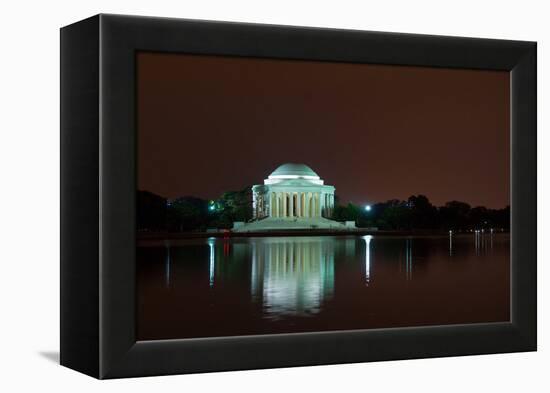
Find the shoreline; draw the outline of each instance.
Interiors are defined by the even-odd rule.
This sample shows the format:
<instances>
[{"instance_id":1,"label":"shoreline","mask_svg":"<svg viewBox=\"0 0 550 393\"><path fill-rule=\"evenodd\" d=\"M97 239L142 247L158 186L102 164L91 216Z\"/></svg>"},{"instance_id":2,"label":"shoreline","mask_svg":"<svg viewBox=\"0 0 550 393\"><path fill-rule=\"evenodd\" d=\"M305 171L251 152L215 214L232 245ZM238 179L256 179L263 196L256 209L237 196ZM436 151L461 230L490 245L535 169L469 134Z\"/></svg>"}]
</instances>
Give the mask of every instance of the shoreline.
<instances>
[{"instance_id":1,"label":"shoreline","mask_svg":"<svg viewBox=\"0 0 550 393\"><path fill-rule=\"evenodd\" d=\"M179 233L169 232L138 232L136 238L138 241L147 240L172 240L187 239L214 238L237 238L260 237L319 236L365 236L369 235L374 236L413 236L418 237L449 236L449 231L419 230L366 230L359 229L349 230L326 230L304 229L297 229L293 230L262 231L254 232L233 232L229 230L212 232L183 232ZM466 231L461 231L457 232L453 232L453 235L474 235L474 232ZM495 231L494 234L506 234L510 231ZM488 230L485 234L491 234Z\"/></svg>"}]
</instances>

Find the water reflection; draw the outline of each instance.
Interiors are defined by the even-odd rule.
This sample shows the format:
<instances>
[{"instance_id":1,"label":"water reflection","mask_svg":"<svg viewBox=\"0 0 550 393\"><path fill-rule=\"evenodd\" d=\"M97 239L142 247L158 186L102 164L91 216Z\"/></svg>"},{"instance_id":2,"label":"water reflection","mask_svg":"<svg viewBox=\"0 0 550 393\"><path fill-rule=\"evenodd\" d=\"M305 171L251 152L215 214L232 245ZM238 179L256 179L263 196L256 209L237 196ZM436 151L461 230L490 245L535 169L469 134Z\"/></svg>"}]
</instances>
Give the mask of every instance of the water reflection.
<instances>
[{"instance_id":1,"label":"water reflection","mask_svg":"<svg viewBox=\"0 0 550 393\"><path fill-rule=\"evenodd\" d=\"M262 303L267 318L276 319L286 316L303 316L316 314L320 311L323 303L332 298L334 289L334 239L326 238L267 238L265 239L255 239L252 243L251 290L254 301Z\"/></svg>"},{"instance_id":2,"label":"water reflection","mask_svg":"<svg viewBox=\"0 0 550 393\"><path fill-rule=\"evenodd\" d=\"M407 280L411 280L412 278L413 264L413 256L412 245L413 239L411 238L406 238L405 241L405 262L404 260L405 268L405 275Z\"/></svg>"},{"instance_id":3,"label":"water reflection","mask_svg":"<svg viewBox=\"0 0 550 393\"><path fill-rule=\"evenodd\" d=\"M366 286L369 286L370 280L370 243L373 237L370 235L369 235L362 237L365 241L366 246L366 250L365 255L366 255L365 260L365 278Z\"/></svg>"},{"instance_id":4,"label":"water reflection","mask_svg":"<svg viewBox=\"0 0 550 393\"><path fill-rule=\"evenodd\" d=\"M215 242L215 238L210 238L208 239L209 251L209 284L211 288L214 286L215 270L215 252L214 248Z\"/></svg>"},{"instance_id":5,"label":"water reflection","mask_svg":"<svg viewBox=\"0 0 550 393\"><path fill-rule=\"evenodd\" d=\"M137 249L138 299L138 332L140 339L158 339L314 331L500 321L509 320L509 235L487 231L463 234L454 232L443 236L372 236L224 238L169 240L157 242L146 242Z\"/></svg>"},{"instance_id":6,"label":"water reflection","mask_svg":"<svg viewBox=\"0 0 550 393\"><path fill-rule=\"evenodd\" d=\"M165 261L165 285L168 289L170 286L170 270L171 260L170 247L170 243L167 241L165 241L165 252L166 256Z\"/></svg>"},{"instance_id":7,"label":"water reflection","mask_svg":"<svg viewBox=\"0 0 550 393\"><path fill-rule=\"evenodd\" d=\"M483 230L474 230L474 238L475 252L476 256L485 255L489 250L493 249L493 238L494 234L492 229L487 233Z\"/></svg>"}]
</instances>

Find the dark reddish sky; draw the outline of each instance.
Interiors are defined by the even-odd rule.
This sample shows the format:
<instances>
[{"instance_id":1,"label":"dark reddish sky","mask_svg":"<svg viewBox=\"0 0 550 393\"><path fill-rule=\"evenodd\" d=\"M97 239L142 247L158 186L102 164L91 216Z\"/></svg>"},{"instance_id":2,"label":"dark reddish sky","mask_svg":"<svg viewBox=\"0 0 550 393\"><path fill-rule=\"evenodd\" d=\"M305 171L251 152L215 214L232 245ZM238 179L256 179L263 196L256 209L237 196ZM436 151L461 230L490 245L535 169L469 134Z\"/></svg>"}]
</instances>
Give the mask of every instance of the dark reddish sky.
<instances>
[{"instance_id":1,"label":"dark reddish sky","mask_svg":"<svg viewBox=\"0 0 550 393\"><path fill-rule=\"evenodd\" d=\"M509 74L505 72L369 65L320 62L148 53L139 53L138 61L138 187L166 197L192 195L209 199L218 197L222 192L260 183L280 164L287 162L302 162L312 167L327 184L334 185L341 202L372 203L394 198L405 199L414 194L425 194L437 206L453 199L497 208L509 205Z\"/></svg>"}]
</instances>

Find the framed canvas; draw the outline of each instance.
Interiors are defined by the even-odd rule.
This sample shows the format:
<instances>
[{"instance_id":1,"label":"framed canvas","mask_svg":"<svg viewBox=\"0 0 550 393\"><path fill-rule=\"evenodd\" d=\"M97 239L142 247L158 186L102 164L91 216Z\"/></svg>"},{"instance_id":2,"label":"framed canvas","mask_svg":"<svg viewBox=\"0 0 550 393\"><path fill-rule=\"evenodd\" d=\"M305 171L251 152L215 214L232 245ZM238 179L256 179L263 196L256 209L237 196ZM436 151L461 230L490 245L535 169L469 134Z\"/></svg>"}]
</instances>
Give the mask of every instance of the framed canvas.
<instances>
[{"instance_id":1,"label":"framed canvas","mask_svg":"<svg viewBox=\"0 0 550 393\"><path fill-rule=\"evenodd\" d=\"M529 42L139 17L101 14L61 29L61 364L97 378L107 378L498 353L536 350L536 43Z\"/></svg>"}]
</instances>

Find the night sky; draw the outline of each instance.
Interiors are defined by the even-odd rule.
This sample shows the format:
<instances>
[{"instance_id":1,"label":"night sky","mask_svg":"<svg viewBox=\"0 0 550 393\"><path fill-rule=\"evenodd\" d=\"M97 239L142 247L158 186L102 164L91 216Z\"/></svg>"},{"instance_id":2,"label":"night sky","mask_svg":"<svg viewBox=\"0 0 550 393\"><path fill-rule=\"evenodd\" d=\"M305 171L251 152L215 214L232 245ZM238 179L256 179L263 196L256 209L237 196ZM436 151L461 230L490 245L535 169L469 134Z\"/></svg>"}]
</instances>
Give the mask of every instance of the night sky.
<instances>
[{"instance_id":1,"label":"night sky","mask_svg":"<svg viewBox=\"0 0 550 393\"><path fill-rule=\"evenodd\" d=\"M260 184L279 165L286 162L307 163L327 184L335 186L340 203L374 203L392 199L405 199L414 194L424 194L437 206L453 199L499 209L509 204L509 108L509 73L505 72L264 59L149 53L139 53L138 61L138 188L170 198L190 195L208 199L218 198L223 192Z\"/></svg>"}]
</instances>

